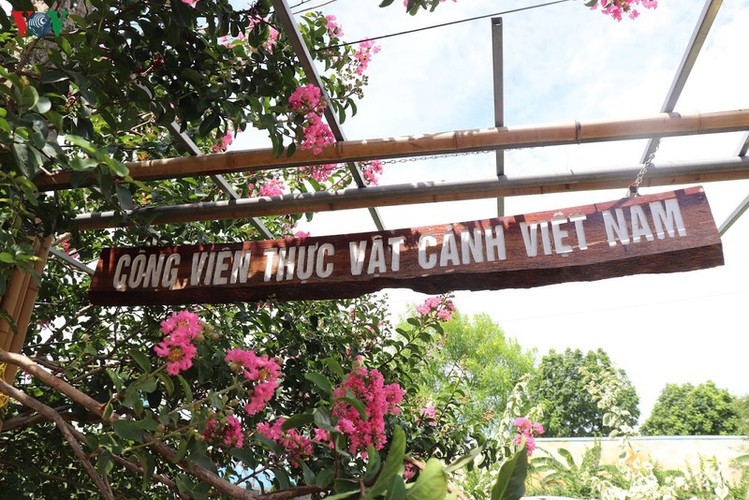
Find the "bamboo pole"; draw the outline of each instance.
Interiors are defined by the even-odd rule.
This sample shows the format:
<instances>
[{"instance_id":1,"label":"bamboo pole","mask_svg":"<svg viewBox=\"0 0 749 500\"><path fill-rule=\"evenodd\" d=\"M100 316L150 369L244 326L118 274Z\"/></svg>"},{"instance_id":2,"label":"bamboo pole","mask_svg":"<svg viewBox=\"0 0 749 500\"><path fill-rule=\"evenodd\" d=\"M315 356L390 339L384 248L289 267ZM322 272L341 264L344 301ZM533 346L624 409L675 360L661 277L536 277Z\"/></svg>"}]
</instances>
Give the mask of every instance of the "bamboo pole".
<instances>
[{"instance_id":1,"label":"bamboo pole","mask_svg":"<svg viewBox=\"0 0 749 500\"><path fill-rule=\"evenodd\" d=\"M30 272L24 272L23 277L24 285L16 297L11 299L15 302L15 309L11 317L15 325L15 332L8 323L6 330L0 332L5 337L4 350L13 353L18 353L22 350L39 287L39 282ZM37 276L41 276L48 255L52 240L51 235L41 240L37 238L34 243L34 248L38 259L34 265L34 270ZM11 386L17 370L16 365L6 367L2 378Z\"/></svg>"},{"instance_id":2,"label":"bamboo pole","mask_svg":"<svg viewBox=\"0 0 749 500\"><path fill-rule=\"evenodd\" d=\"M650 117L610 121L573 122L564 124L517 127L503 127L449 132L403 137L342 141L325 148L320 154L299 150L291 157L274 155L272 149L245 150L191 157L180 157L127 163L131 178L143 181L182 177L258 171L268 169L309 165L454 153L609 141L737 131L749 129L749 109L681 115L677 113L661 113ZM72 188L71 172L65 171L49 175L41 175L34 181L41 191Z\"/></svg>"},{"instance_id":3,"label":"bamboo pole","mask_svg":"<svg viewBox=\"0 0 749 500\"><path fill-rule=\"evenodd\" d=\"M198 203L139 209L122 214L113 212L84 214L73 219L79 230L99 229L127 225L135 217L143 217L153 224L181 223L193 221L227 219L240 219L255 216L343 210L376 206L390 206L512 196L618 188L624 189L631 184L641 166L575 174L574 172L552 175L454 182L423 182L408 184L369 187L365 189L352 188L336 192L325 191L227 201ZM720 161L660 164L650 168L641 186L674 185L749 178L749 158L738 157Z\"/></svg>"}]
</instances>

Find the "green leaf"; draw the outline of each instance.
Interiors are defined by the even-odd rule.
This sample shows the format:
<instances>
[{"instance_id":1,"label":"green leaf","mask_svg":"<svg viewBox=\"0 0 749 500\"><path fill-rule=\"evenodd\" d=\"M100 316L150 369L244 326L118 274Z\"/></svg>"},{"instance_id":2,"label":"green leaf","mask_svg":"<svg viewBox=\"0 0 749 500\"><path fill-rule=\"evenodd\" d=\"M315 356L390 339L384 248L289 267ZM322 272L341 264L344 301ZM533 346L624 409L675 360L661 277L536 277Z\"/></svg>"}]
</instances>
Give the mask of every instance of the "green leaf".
<instances>
[{"instance_id":1,"label":"green leaf","mask_svg":"<svg viewBox=\"0 0 749 500\"><path fill-rule=\"evenodd\" d=\"M51 108L51 101L46 97L39 97L38 101L35 106L36 111L43 114L44 113L48 112Z\"/></svg>"},{"instance_id":2,"label":"green leaf","mask_svg":"<svg viewBox=\"0 0 749 500\"><path fill-rule=\"evenodd\" d=\"M42 163L42 160L40 155L36 148L26 143L14 143L12 147L14 157L23 174L30 179L33 179L37 174Z\"/></svg>"},{"instance_id":3,"label":"green leaf","mask_svg":"<svg viewBox=\"0 0 749 500\"><path fill-rule=\"evenodd\" d=\"M76 157L71 160L70 164L72 169L77 172L81 172L90 171L98 165L97 161L91 158L87 158Z\"/></svg>"},{"instance_id":4,"label":"green leaf","mask_svg":"<svg viewBox=\"0 0 749 500\"><path fill-rule=\"evenodd\" d=\"M285 420L281 427L284 431L295 428L300 427L313 422L314 418L312 414L306 413L295 415Z\"/></svg>"},{"instance_id":5,"label":"green leaf","mask_svg":"<svg viewBox=\"0 0 749 500\"><path fill-rule=\"evenodd\" d=\"M406 487L404 480L401 476L397 475L392 479L390 486L389 485L386 497L385 496L386 500L403 500L407 498Z\"/></svg>"},{"instance_id":6,"label":"green leaf","mask_svg":"<svg viewBox=\"0 0 749 500\"><path fill-rule=\"evenodd\" d=\"M322 488L327 488L332 481L335 474L334 469L330 468L326 468L328 469L324 469L317 474L316 485Z\"/></svg>"},{"instance_id":7,"label":"green leaf","mask_svg":"<svg viewBox=\"0 0 749 500\"><path fill-rule=\"evenodd\" d=\"M527 474L528 465L526 448L525 446L517 452L504 463L501 467L498 474L497 479L492 489L491 500L517 500L525 495L525 481Z\"/></svg>"},{"instance_id":8,"label":"green leaf","mask_svg":"<svg viewBox=\"0 0 749 500\"><path fill-rule=\"evenodd\" d=\"M445 470L446 473L450 473L456 470L460 469L464 467L469 463L475 460L478 455L485 449L486 443L485 443L473 449L468 453L462 456L455 460L446 467Z\"/></svg>"},{"instance_id":9,"label":"green leaf","mask_svg":"<svg viewBox=\"0 0 749 500\"><path fill-rule=\"evenodd\" d=\"M122 438L129 441L142 442L142 428L134 422L129 420L118 420L112 424L116 434Z\"/></svg>"},{"instance_id":10,"label":"green leaf","mask_svg":"<svg viewBox=\"0 0 749 500\"><path fill-rule=\"evenodd\" d=\"M129 355L138 365L145 373L149 373L151 370L151 362L145 354L140 351L136 350L130 350Z\"/></svg>"},{"instance_id":11,"label":"green leaf","mask_svg":"<svg viewBox=\"0 0 749 500\"><path fill-rule=\"evenodd\" d=\"M327 410L320 408L316 408L313 413L313 417L315 425L321 429L328 431L337 431L332 425L329 414Z\"/></svg>"},{"instance_id":12,"label":"green leaf","mask_svg":"<svg viewBox=\"0 0 749 500\"><path fill-rule=\"evenodd\" d=\"M32 86L24 86L22 93L22 98L21 105L26 108L29 109L33 108L37 103L39 99L39 95L36 89Z\"/></svg>"},{"instance_id":13,"label":"green leaf","mask_svg":"<svg viewBox=\"0 0 749 500\"><path fill-rule=\"evenodd\" d=\"M379 454L373 445L369 445L368 450L368 460L365 474L362 479L367 483L375 478L381 467L381 458Z\"/></svg>"},{"instance_id":14,"label":"green leaf","mask_svg":"<svg viewBox=\"0 0 749 500\"><path fill-rule=\"evenodd\" d=\"M174 391L174 385L170 377L166 374L162 372L159 372L158 375L159 380L161 381L168 395L171 395Z\"/></svg>"},{"instance_id":15,"label":"green leaf","mask_svg":"<svg viewBox=\"0 0 749 500\"><path fill-rule=\"evenodd\" d=\"M308 372L304 374L304 378L308 380L313 383L327 394L333 393L333 387L330 381L322 374L318 372Z\"/></svg>"},{"instance_id":16,"label":"green leaf","mask_svg":"<svg viewBox=\"0 0 749 500\"><path fill-rule=\"evenodd\" d=\"M70 79L69 75L61 71L49 70L51 71L45 71L41 76L41 83L45 84L61 82Z\"/></svg>"},{"instance_id":17,"label":"green leaf","mask_svg":"<svg viewBox=\"0 0 749 500\"><path fill-rule=\"evenodd\" d=\"M103 410L102 417L103 421L108 421L110 418L113 412L113 408L111 402L107 402Z\"/></svg>"},{"instance_id":18,"label":"green leaf","mask_svg":"<svg viewBox=\"0 0 749 500\"><path fill-rule=\"evenodd\" d=\"M15 259L13 255L7 252L4 252L0 253L0 262L11 264L15 263Z\"/></svg>"},{"instance_id":19,"label":"green leaf","mask_svg":"<svg viewBox=\"0 0 749 500\"><path fill-rule=\"evenodd\" d=\"M344 371L340 364L335 358L330 357L322 360L330 370L335 374L341 378L343 378L345 375Z\"/></svg>"},{"instance_id":20,"label":"green leaf","mask_svg":"<svg viewBox=\"0 0 749 500\"><path fill-rule=\"evenodd\" d=\"M68 134L64 137L66 141L78 146L90 153L96 153L96 149L89 141L84 138L77 135L72 134Z\"/></svg>"},{"instance_id":21,"label":"green leaf","mask_svg":"<svg viewBox=\"0 0 749 500\"><path fill-rule=\"evenodd\" d=\"M314 485L316 481L316 477L314 472L307 466L305 462L302 461L301 463L303 471L303 475L305 484L310 485Z\"/></svg>"},{"instance_id":22,"label":"green leaf","mask_svg":"<svg viewBox=\"0 0 749 500\"><path fill-rule=\"evenodd\" d=\"M188 435L180 438L180 444L178 448L174 459L174 463L179 463L184 457L187 451L192 435Z\"/></svg>"},{"instance_id":23,"label":"green leaf","mask_svg":"<svg viewBox=\"0 0 749 500\"><path fill-rule=\"evenodd\" d=\"M343 397L336 398L336 401L343 401L351 405L358 411L359 415L363 421L367 421L366 409L363 403L357 399L352 397L345 396Z\"/></svg>"},{"instance_id":24,"label":"green leaf","mask_svg":"<svg viewBox=\"0 0 749 500\"><path fill-rule=\"evenodd\" d=\"M97 458L95 469L103 476L107 476L113 467L112 454L108 451L103 451Z\"/></svg>"},{"instance_id":25,"label":"green leaf","mask_svg":"<svg viewBox=\"0 0 749 500\"><path fill-rule=\"evenodd\" d=\"M443 500L447 494L447 475L440 462L434 458L430 458L427 462L425 468L420 474L415 484L407 493L406 498L414 500Z\"/></svg>"},{"instance_id":26,"label":"green leaf","mask_svg":"<svg viewBox=\"0 0 749 500\"><path fill-rule=\"evenodd\" d=\"M192 392L190 387L186 380L181 375L177 375L177 377L179 381L183 391L185 395L185 402L188 403L192 402L193 398Z\"/></svg>"},{"instance_id":27,"label":"green leaf","mask_svg":"<svg viewBox=\"0 0 749 500\"><path fill-rule=\"evenodd\" d=\"M142 491L146 491L150 483L156 464L154 459L149 452L145 452L139 453L140 464L143 471Z\"/></svg>"},{"instance_id":28,"label":"green leaf","mask_svg":"<svg viewBox=\"0 0 749 500\"><path fill-rule=\"evenodd\" d=\"M365 499L372 499L385 492L390 484L392 478L397 475L402 465L403 459L405 455L406 439L404 431L401 427L396 425L393 436L390 449L381 472L372 488L366 492Z\"/></svg>"},{"instance_id":29,"label":"green leaf","mask_svg":"<svg viewBox=\"0 0 749 500\"><path fill-rule=\"evenodd\" d=\"M382 0L382 1L379 6L380 7L386 7L392 4L394 0Z\"/></svg>"}]
</instances>

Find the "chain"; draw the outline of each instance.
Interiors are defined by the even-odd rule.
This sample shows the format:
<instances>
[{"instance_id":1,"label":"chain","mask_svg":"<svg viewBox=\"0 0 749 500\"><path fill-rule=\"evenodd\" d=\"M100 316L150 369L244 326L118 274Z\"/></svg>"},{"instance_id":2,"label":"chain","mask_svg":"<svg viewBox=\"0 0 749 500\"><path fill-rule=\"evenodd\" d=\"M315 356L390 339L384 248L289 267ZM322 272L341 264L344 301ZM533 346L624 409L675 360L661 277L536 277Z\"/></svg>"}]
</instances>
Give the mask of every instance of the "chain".
<instances>
[{"instance_id":1,"label":"chain","mask_svg":"<svg viewBox=\"0 0 749 500\"><path fill-rule=\"evenodd\" d=\"M628 198L634 198L639 196L638 189L648 171L649 167L651 167L656 154L659 149L661 142L661 138L656 138L654 141L655 146L653 150L646 159L642 167L638 173L633 183L628 187Z\"/></svg>"},{"instance_id":2,"label":"chain","mask_svg":"<svg viewBox=\"0 0 749 500\"><path fill-rule=\"evenodd\" d=\"M403 158L386 160L382 160L380 164L391 164L412 162L425 160L450 158L460 156L465 156L483 154L491 153L495 150L480 150L478 151L474 151L454 153L450 153L434 155L415 157Z\"/></svg>"}]
</instances>

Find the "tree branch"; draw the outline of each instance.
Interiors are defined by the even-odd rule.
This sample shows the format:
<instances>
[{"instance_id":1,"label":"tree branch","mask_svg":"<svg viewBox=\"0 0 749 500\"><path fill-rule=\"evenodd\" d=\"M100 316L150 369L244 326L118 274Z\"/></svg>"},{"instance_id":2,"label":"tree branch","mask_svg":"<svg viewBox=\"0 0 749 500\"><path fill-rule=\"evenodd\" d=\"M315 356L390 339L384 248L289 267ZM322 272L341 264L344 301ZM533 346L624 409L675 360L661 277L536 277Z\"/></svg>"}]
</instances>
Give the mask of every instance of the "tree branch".
<instances>
[{"instance_id":1,"label":"tree branch","mask_svg":"<svg viewBox=\"0 0 749 500\"><path fill-rule=\"evenodd\" d=\"M64 394L103 420L109 423L126 418L113 412L108 420L103 418L103 409L105 405L99 402L72 386L62 379L57 377L43 369L23 355L0 351L0 362L10 363L19 367L28 374L32 375L48 386ZM229 482L203 467L184 459L176 463L177 451L163 443L157 441L152 444L152 448L158 453L171 462L174 463L200 480L212 486L221 492L234 498L245 500L253 500L260 497L256 494ZM149 440L154 439L151 434L143 432L144 439ZM7 386L14 390L11 386Z\"/></svg>"},{"instance_id":2,"label":"tree branch","mask_svg":"<svg viewBox=\"0 0 749 500\"><path fill-rule=\"evenodd\" d=\"M83 464L84 468L95 484L103 497L108 500L114 500L114 495L109 485L103 477L98 474L73 434L71 427L55 410L12 386L3 380L0 380L0 391L16 400L20 403L51 419L56 425L65 438L75 454Z\"/></svg>"}]
</instances>

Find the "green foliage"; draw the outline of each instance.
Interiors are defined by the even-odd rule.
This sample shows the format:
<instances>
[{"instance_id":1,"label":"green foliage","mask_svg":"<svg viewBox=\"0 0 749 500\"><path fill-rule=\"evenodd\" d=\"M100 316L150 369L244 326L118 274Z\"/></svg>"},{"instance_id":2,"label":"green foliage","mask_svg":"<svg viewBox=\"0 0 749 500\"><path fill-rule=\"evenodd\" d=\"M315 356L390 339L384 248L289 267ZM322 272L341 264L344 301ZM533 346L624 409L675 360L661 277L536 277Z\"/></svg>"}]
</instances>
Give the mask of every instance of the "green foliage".
<instances>
[{"instance_id":1,"label":"green foliage","mask_svg":"<svg viewBox=\"0 0 749 500\"><path fill-rule=\"evenodd\" d=\"M691 384L668 384L664 389L656 402L651 414L643 425L641 431L646 435L729 435L736 434L739 429L739 416L736 410L735 399L727 390L716 387L713 382L709 381L705 383L695 386Z\"/></svg>"},{"instance_id":2,"label":"green foliage","mask_svg":"<svg viewBox=\"0 0 749 500\"><path fill-rule=\"evenodd\" d=\"M738 418L738 426L736 432L738 435L749 436L749 394L742 397L736 397L734 400L734 408Z\"/></svg>"},{"instance_id":3,"label":"green foliage","mask_svg":"<svg viewBox=\"0 0 749 500\"><path fill-rule=\"evenodd\" d=\"M446 335L443 342L434 351L434 362L424 374L421 390L424 404L433 404L438 415L447 410L453 412L460 421L473 423L477 430L488 433L507 406L508 396L521 377L533 371L534 357L533 352L524 351L514 339L508 339L498 325L486 314L476 315L472 319L456 313L452 320L442 325Z\"/></svg>"},{"instance_id":4,"label":"green foliage","mask_svg":"<svg viewBox=\"0 0 749 500\"><path fill-rule=\"evenodd\" d=\"M545 437L565 437L604 436L612 432L615 428L613 420L604 422L604 418L610 410L598 406L600 395L594 396L585 386L601 385L612 376L618 378L620 386L612 403L626 412L621 414L616 426L624 424L634 426L639 416L639 399L625 372L614 368L607 354L603 350L591 351L584 354L579 350L566 349L564 353L558 353L553 350L543 357L531 385L532 390L542 407L544 416L542 422L546 431Z\"/></svg>"}]
</instances>

